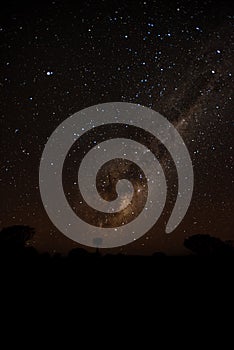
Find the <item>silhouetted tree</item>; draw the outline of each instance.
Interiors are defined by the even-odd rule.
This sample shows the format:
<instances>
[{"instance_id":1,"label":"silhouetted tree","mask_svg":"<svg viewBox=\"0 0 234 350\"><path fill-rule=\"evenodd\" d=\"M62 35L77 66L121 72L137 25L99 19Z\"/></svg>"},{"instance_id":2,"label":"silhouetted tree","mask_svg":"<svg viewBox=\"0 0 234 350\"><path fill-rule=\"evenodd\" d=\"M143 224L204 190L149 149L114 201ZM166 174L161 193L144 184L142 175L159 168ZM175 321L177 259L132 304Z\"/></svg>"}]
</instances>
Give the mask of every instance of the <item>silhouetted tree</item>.
<instances>
[{"instance_id":1,"label":"silhouetted tree","mask_svg":"<svg viewBox=\"0 0 234 350\"><path fill-rule=\"evenodd\" d=\"M166 254L162 252L156 252L152 254L152 257L157 258L161 258L166 257Z\"/></svg>"},{"instance_id":2,"label":"silhouetted tree","mask_svg":"<svg viewBox=\"0 0 234 350\"><path fill-rule=\"evenodd\" d=\"M86 257L90 255L91 254L84 249L80 248L75 248L71 250L68 255L69 260L70 260L74 261L79 259L80 258Z\"/></svg>"},{"instance_id":3,"label":"silhouetted tree","mask_svg":"<svg viewBox=\"0 0 234 350\"><path fill-rule=\"evenodd\" d=\"M17 250L21 250L26 247L25 246L26 242L31 239L34 235L35 233L35 229L31 227L22 225L14 225L16 226L6 227L8 228L3 228L0 233L0 243L1 249L10 250L12 251Z\"/></svg>"},{"instance_id":4,"label":"silhouetted tree","mask_svg":"<svg viewBox=\"0 0 234 350\"><path fill-rule=\"evenodd\" d=\"M222 256L227 257L234 256L234 248L230 245L228 243L224 242L218 238L212 237L210 235L206 234L198 234L187 238L184 242L184 246L190 250L198 255L203 256Z\"/></svg>"}]
</instances>

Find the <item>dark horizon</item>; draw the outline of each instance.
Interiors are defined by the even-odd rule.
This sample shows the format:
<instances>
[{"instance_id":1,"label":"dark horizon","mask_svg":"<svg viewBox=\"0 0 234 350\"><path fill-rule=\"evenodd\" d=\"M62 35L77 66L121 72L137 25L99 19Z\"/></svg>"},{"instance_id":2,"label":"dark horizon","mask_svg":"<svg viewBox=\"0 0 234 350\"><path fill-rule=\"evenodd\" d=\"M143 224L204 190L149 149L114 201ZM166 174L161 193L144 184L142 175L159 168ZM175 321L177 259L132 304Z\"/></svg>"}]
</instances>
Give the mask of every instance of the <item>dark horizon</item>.
<instances>
[{"instance_id":1,"label":"dark horizon","mask_svg":"<svg viewBox=\"0 0 234 350\"><path fill-rule=\"evenodd\" d=\"M61 254L61 252L39 252L33 245L33 239L36 233L34 228L24 225L17 225L4 228L0 231L0 257L2 261L17 262L40 262L41 261L47 264L51 261L59 262L66 261L76 262L83 258L88 258L92 257L99 258L141 257L149 257L160 258L173 257L173 255L167 255L163 252L159 251L155 251L151 255L131 254L133 255L127 254L123 251L117 253L112 250L102 249L90 249L90 247L75 247L65 254ZM185 239L183 244L188 254L178 255L181 257L197 257L234 258L234 241L223 241L218 238L212 237L207 234L196 234Z\"/></svg>"}]
</instances>

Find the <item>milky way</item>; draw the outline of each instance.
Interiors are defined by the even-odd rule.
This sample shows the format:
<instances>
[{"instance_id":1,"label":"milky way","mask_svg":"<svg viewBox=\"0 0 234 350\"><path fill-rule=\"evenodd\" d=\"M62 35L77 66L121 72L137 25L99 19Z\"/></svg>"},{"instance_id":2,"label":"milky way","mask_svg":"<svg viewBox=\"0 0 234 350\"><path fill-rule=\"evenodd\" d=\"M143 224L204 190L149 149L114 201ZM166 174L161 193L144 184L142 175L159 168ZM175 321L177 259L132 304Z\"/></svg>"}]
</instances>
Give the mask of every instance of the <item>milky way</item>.
<instances>
[{"instance_id":1,"label":"milky way","mask_svg":"<svg viewBox=\"0 0 234 350\"><path fill-rule=\"evenodd\" d=\"M1 124L1 227L19 224L31 225L36 228L37 233L32 244L44 251L67 251L77 245L58 232L48 218L42 206L38 185L38 171L41 154L48 138L57 126L72 114L87 107L101 103L117 101L136 103L156 110L173 124L186 142L194 165L195 183L193 199L188 213L176 231L171 236L165 235L165 224L173 206L177 190L177 178L173 162L162 145L148 135L132 130L123 130L127 137L143 141L156 152L167 176L169 192L166 209L156 226L143 237L132 244L121 248L122 253L150 254L158 250L174 254L187 253L182 243L185 237L198 233L205 233L225 239L233 239L233 89L233 10L229 2L209 0L203 3L199 1L92 1L67 2L54 0L45 3L9 2L0 12L0 43L1 51L0 74ZM64 185L67 197L76 211L83 210L82 216L88 215L85 207L79 205L77 190L77 172L83 153L74 146L66 160L68 166L64 170ZM88 140L83 142L84 148L93 143L102 141L99 131L88 134ZM136 168L129 176L132 180L139 178ZM105 192L113 197L113 185ZM142 189L142 181L136 184ZM133 169L129 163L126 169ZM116 134L114 128L109 132Z\"/></svg>"}]
</instances>

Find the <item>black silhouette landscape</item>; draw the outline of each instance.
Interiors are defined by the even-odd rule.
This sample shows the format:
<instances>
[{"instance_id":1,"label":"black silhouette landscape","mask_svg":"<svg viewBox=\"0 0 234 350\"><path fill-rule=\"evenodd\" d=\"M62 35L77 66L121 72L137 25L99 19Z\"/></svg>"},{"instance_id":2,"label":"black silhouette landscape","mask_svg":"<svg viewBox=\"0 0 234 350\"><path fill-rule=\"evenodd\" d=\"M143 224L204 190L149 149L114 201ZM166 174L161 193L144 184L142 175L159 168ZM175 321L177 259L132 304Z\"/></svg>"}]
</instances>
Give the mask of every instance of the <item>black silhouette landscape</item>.
<instances>
[{"instance_id":1,"label":"black silhouette landscape","mask_svg":"<svg viewBox=\"0 0 234 350\"><path fill-rule=\"evenodd\" d=\"M64 256L58 253L53 254L45 253L41 253L29 243L35 234L35 229L29 226L19 225L3 228L0 233L0 254L1 262L33 262L45 265L70 263L75 265L77 263L82 259L134 259L136 256L128 256L121 254L112 255L110 254L103 254L101 250L97 249L95 253L91 253L82 248L76 248L71 250L68 254ZM207 234L198 234L185 238L184 245L188 250L188 255L184 256L185 258L196 257L203 257L234 258L234 241L222 241L221 239L213 237ZM159 259L170 257L162 252L155 252L151 257ZM149 257L141 257L143 259L151 258Z\"/></svg>"}]
</instances>

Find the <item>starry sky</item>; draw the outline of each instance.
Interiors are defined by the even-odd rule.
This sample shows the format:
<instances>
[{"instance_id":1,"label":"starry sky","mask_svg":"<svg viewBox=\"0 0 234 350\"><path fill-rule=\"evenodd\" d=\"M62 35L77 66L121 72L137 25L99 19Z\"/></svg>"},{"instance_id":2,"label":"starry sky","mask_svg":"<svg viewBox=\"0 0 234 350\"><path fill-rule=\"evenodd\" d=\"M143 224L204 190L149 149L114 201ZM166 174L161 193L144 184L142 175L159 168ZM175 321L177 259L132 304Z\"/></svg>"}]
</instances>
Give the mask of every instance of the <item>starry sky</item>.
<instances>
[{"instance_id":1,"label":"starry sky","mask_svg":"<svg viewBox=\"0 0 234 350\"><path fill-rule=\"evenodd\" d=\"M183 138L189 150L194 167L195 182L192 202L184 220L171 235L165 235L165 221L169 214L176 191L176 174L168 170L170 189L169 198L164 215L148 233L138 240L124 247L106 250L110 253L141 254L146 255L158 251L174 255L187 254L183 244L184 238L197 233L205 233L226 240L234 240L233 225L234 194L233 182L233 50L233 8L228 1L121 1L55 1L42 2L10 1L0 11L0 50L1 150L0 182L1 186L1 228L18 224L31 225L37 231L32 244L41 251L58 252L64 253L79 245L67 238L53 226L44 210L39 193L38 176L40 158L47 140L56 127L75 112L96 104L115 101L137 103L158 111L174 125ZM77 168L81 160L81 153L74 147L70 151L66 161L63 180L66 193L75 211L79 209L77 195L75 191ZM118 131L130 138L148 140L149 146L153 142L148 135L127 129ZM91 142L101 142L100 131L90 132L83 144L86 150ZM172 167L170 156L162 149L160 158L165 167L165 172ZM123 163L130 178L139 177L140 168L130 172L130 164ZM110 169L117 171L118 167L115 163ZM116 134L116 127L109 132ZM81 208L85 217L87 210Z\"/></svg>"}]
</instances>

